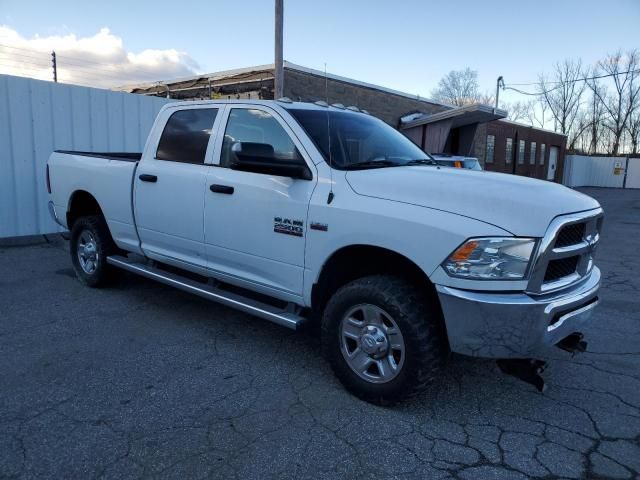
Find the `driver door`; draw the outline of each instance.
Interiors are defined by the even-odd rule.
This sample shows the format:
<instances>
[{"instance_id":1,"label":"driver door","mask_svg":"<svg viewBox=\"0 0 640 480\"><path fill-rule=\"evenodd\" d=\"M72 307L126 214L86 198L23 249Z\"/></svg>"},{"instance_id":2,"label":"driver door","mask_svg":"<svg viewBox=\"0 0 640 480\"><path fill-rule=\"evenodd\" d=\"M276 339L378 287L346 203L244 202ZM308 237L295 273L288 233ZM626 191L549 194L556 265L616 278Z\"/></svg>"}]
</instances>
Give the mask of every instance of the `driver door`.
<instances>
[{"instance_id":1,"label":"driver door","mask_svg":"<svg viewBox=\"0 0 640 480\"><path fill-rule=\"evenodd\" d=\"M205 251L208 261L208 267L231 283L248 287L279 298L295 300L302 295L305 244L308 206L316 183L315 167L290 128L274 109L265 106L231 105L226 109L222 122L224 134L217 142L218 164L209 170L205 195ZM239 143L253 145L259 144L268 149L272 147L274 154L281 159L302 157L313 173L312 181L269 174L235 170L230 167L238 149L233 147Z\"/></svg>"}]
</instances>

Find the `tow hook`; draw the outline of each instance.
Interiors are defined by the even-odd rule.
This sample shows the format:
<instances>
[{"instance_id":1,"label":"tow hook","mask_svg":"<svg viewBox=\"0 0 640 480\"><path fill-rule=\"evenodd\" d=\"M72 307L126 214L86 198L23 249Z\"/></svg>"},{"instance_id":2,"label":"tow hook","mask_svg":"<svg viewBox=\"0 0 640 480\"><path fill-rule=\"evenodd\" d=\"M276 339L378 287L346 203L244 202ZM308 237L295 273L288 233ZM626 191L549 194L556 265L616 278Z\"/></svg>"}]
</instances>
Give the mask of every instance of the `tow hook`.
<instances>
[{"instance_id":1,"label":"tow hook","mask_svg":"<svg viewBox=\"0 0 640 480\"><path fill-rule=\"evenodd\" d=\"M503 373L513 376L536 387L539 392L544 392L546 388L545 382L541 375L544 371L546 367L546 362L542 360L527 358L529 359L501 359L497 360L497 365Z\"/></svg>"},{"instance_id":2,"label":"tow hook","mask_svg":"<svg viewBox=\"0 0 640 480\"><path fill-rule=\"evenodd\" d=\"M572 354L572 357L577 352L581 353L586 351L587 346L587 342L583 340L584 335L579 332L574 332L566 337L555 346Z\"/></svg>"}]
</instances>

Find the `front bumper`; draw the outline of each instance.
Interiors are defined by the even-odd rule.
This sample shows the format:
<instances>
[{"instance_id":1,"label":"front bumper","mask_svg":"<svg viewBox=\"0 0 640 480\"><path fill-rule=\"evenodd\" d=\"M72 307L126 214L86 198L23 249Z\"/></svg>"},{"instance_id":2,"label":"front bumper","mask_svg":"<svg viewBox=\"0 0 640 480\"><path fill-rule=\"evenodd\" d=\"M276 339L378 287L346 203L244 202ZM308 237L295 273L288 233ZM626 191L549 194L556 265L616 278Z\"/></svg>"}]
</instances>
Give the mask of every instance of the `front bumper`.
<instances>
[{"instance_id":1,"label":"front bumper","mask_svg":"<svg viewBox=\"0 0 640 480\"><path fill-rule=\"evenodd\" d=\"M444 316L450 347L454 352L477 357L496 358L525 358L532 357L574 332L580 331L589 319L597 303L601 276L598 268L594 267L592 271L580 284L557 293L535 296L524 293L480 292L464 290L438 285L436 287Z\"/></svg>"}]
</instances>

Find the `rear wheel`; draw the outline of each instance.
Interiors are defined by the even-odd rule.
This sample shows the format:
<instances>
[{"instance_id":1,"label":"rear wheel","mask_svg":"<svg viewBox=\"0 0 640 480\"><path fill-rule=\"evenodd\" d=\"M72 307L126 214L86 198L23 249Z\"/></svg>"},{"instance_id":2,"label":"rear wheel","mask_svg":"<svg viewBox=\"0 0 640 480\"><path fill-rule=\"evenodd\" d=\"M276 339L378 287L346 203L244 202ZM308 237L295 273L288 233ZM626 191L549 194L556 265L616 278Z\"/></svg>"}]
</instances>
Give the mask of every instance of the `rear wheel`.
<instances>
[{"instance_id":1,"label":"rear wheel","mask_svg":"<svg viewBox=\"0 0 640 480\"><path fill-rule=\"evenodd\" d=\"M99 215L80 217L73 225L70 238L70 251L73 265L76 275L81 282L91 287L100 287L106 285L113 278L115 269L106 262L107 257L115 253L117 249L112 239L106 223L103 217Z\"/></svg>"},{"instance_id":2,"label":"rear wheel","mask_svg":"<svg viewBox=\"0 0 640 480\"><path fill-rule=\"evenodd\" d=\"M429 383L443 366L447 350L439 309L427 302L424 295L408 282L400 278L387 275L360 278L339 289L332 297L328 303L323 316L322 327L323 350L337 376L348 390L364 400L379 404L391 404L418 393Z\"/></svg>"}]
</instances>

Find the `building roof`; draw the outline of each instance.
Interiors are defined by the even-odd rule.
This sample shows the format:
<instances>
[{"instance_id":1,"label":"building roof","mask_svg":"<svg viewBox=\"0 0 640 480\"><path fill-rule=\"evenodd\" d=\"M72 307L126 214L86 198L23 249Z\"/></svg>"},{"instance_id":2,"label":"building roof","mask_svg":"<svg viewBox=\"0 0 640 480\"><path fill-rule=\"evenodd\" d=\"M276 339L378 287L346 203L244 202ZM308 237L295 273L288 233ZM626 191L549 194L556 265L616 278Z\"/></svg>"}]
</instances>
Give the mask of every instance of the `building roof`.
<instances>
[{"instance_id":1,"label":"building roof","mask_svg":"<svg viewBox=\"0 0 640 480\"><path fill-rule=\"evenodd\" d=\"M161 87L166 88L174 85L182 87L186 84L196 85L200 81L206 82L211 81L216 83L226 79L238 81L238 77L248 76L262 72L269 74L271 79L273 77L274 63L222 71L199 75L168 80L127 85L115 88L115 90L119 90L131 92ZM326 78L333 80L376 90L431 104L439 105L444 107L453 108L452 106L438 101L386 87L357 80L333 74L326 72ZM307 67L284 61L284 68L290 70L296 71L325 78L325 72Z\"/></svg>"},{"instance_id":2,"label":"building roof","mask_svg":"<svg viewBox=\"0 0 640 480\"><path fill-rule=\"evenodd\" d=\"M499 120L502 122L511 124L522 127L528 128L553 134L567 137L567 135L553 130L543 128L520 122L510 120L506 118Z\"/></svg>"},{"instance_id":3,"label":"building roof","mask_svg":"<svg viewBox=\"0 0 640 480\"><path fill-rule=\"evenodd\" d=\"M401 118L401 128L404 129L427 124L448 120L452 121L451 127L454 128L476 123L482 123L505 118L507 114L506 110L497 109L488 105L476 104L451 109L432 114L411 114Z\"/></svg>"}]
</instances>

